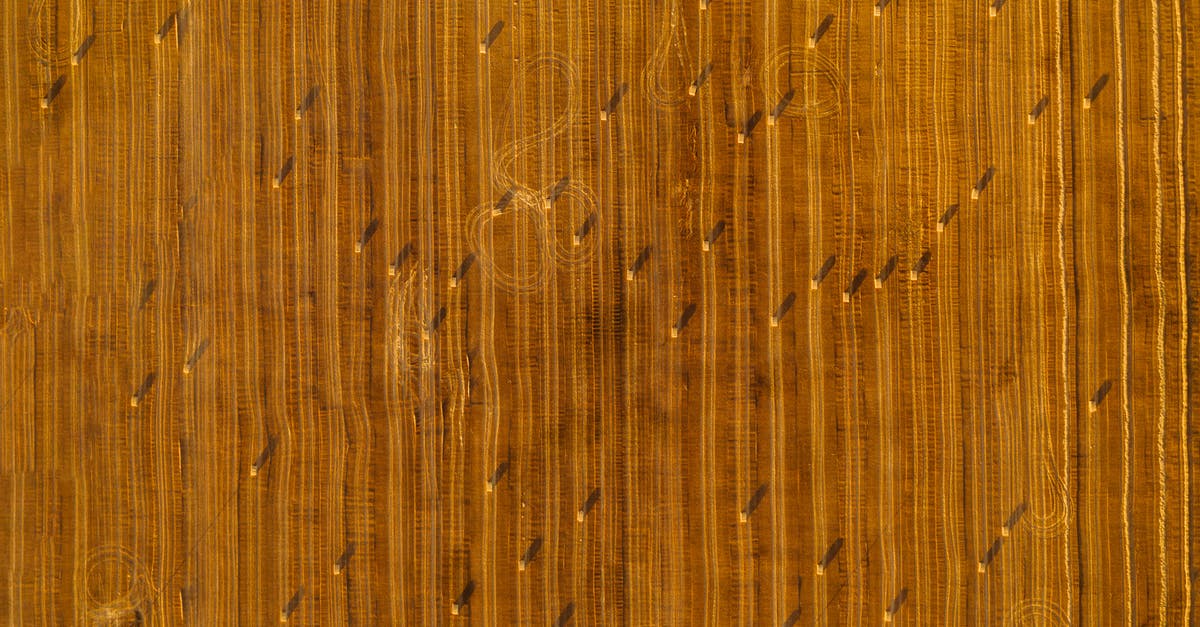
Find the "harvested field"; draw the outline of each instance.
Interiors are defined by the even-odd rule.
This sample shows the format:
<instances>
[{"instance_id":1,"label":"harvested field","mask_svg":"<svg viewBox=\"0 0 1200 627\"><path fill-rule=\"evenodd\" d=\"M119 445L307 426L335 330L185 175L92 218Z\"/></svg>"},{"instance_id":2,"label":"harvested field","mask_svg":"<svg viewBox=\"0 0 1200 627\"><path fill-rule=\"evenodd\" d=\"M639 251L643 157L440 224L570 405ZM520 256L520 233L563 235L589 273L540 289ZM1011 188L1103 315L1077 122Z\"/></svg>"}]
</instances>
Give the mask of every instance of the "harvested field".
<instances>
[{"instance_id":1,"label":"harvested field","mask_svg":"<svg viewBox=\"0 0 1200 627\"><path fill-rule=\"evenodd\" d=\"M0 623L17 624L565 625L1179 625L1196 624L1193 407L1200 407L1200 132L1200 2L1147 0L768 0L158 1L6 0L0 7Z\"/></svg>"}]
</instances>

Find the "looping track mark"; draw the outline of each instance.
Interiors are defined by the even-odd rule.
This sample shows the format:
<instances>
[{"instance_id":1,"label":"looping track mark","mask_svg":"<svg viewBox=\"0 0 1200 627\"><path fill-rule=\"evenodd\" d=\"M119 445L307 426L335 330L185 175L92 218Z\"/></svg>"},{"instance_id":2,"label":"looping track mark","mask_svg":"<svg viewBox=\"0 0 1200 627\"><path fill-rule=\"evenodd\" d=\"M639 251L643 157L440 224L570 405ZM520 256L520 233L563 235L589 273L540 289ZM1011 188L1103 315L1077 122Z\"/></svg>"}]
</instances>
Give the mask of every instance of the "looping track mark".
<instances>
[{"instance_id":1,"label":"looping track mark","mask_svg":"<svg viewBox=\"0 0 1200 627\"><path fill-rule=\"evenodd\" d=\"M1070 625L1070 621L1063 609L1053 602L1033 599L1026 599L1016 604L1006 617L1005 624L1014 626L1031 625L1066 626Z\"/></svg>"},{"instance_id":2,"label":"looping track mark","mask_svg":"<svg viewBox=\"0 0 1200 627\"><path fill-rule=\"evenodd\" d=\"M822 54L802 46L789 45L780 48L763 63L763 84L767 92L767 101L772 104L779 102L788 91L794 89L795 94L790 106L780 113L782 117L827 118L833 116L840 110L845 93L844 81L835 64ZM779 76L786 71L786 77Z\"/></svg>"},{"instance_id":3,"label":"looping track mark","mask_svg":"<svg viewBox=\"0 0 1200 627\"><path fill-rule=\"evenodd\" d=\"M88 615L101 620L118 619L131 615L149 598L156 594L147 569L129 550L122 546L108 545L90 551L86 557L82 583L86 595ZM108 586L114 586L113 590L105 592Z\"/></svg>"},{"instance_id":4,"label":"looping track mark","mask_svg":"<svg viewBox=\"0 0 1200 627\"><path fill-rule=\"evenodd\" d=\"M27 36L30 49L39 62L48 65L59 65L68 61L83 37L92 32L92 19L89 12L86 18L81 15L81 10L60 11L57 0L34 0L29 7L29 11ZM60 17L70 14L71 25L64 33L59 23ZM78 36L80 41L72 41L72 36ZM86 19L86 23L79 23Z\"/></svg>"}]
</instances>

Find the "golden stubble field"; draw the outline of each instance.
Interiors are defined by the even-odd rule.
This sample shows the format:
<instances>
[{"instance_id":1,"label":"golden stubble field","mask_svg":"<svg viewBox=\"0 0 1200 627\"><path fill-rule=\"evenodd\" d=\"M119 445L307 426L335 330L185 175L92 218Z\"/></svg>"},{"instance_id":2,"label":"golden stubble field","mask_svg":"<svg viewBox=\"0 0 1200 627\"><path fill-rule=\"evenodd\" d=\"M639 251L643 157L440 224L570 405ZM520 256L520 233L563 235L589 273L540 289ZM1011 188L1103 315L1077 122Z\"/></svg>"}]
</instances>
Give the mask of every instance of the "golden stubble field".
<instances>
[{"instance_id":1,"label":"golden stubble field","mask_svg":"<svg viewBox=\"0 0 1200 627\"><path fill-rule=\"evenodd\" d=\"M1160 1L924 0L791 2L780 0L305 1L301 2L10 0L0 9L0 622L15 624L307 624L910 625L1183 625L1193 622L1193 407L1200 267L1197 3Z\"/></svg>"}]
</instances>

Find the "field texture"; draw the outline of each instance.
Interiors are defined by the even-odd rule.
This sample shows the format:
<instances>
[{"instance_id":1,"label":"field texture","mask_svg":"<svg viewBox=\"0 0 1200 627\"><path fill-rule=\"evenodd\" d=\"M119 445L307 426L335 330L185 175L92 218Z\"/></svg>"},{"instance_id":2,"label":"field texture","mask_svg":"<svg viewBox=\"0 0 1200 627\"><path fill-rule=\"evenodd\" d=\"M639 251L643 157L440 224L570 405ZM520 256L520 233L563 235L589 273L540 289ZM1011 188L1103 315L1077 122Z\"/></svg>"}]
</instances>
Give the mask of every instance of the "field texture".
<instances>
[{"instance_id":1,"label":"field texture","mask_svg":"<svg viewBox=\"0 0 1200 627\"><path fill-rule=\"evenodd\" d=\"M446 625L1196 625L1198 444L1191 419L1200 388L1200 3L1187 0L343 0L0 0L0 623L16 625Z\"/></svg>"}]
</instances>

